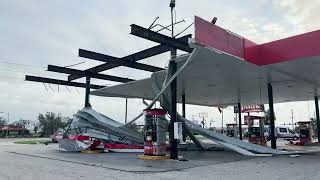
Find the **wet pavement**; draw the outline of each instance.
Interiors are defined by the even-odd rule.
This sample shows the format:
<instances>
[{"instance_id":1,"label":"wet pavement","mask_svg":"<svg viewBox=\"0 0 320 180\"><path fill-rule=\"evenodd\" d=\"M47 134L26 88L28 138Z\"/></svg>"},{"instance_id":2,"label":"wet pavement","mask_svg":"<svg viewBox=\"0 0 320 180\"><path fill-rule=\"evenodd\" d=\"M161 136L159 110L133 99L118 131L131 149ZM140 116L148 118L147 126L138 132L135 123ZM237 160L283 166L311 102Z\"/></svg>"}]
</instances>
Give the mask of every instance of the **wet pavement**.
<instances>
[{"instance_id":1,"label":"wet pavement","mask_svg":"<svg viewBox=\"0 0 320 180\"><path fill-rule=\"evenodd\" d=\"M199 151L179 152L179 156L181 156L188 161L166 160L142 160L137 158L142 153L105 153L91 154L72 152L66 152L59 150L57 144L51 144L49 145L37 145L17 146L17 148L8 148L5 152L19 156L27 156L31 157L59 161L68 162L78 164L100 167L108 169L123 171L128 172L161 172L174 171L197 167L198 167L216 164L232 162L250 159L250 157L244 156L233 152L227 151L211 151L209 152Z\"/></svg>"},{"instance_id":2,"label":"wet pavement","mask_svg":"<svg viewBox=\"0 0 320 180\"><path fill-rule=\"evenodd\" d=\"M21 145L12 143L8 144L11 141L6 141L6 144L0 140L0 179L16 179L49 180L64 179L68 180L83 179L185 179L235 179L239 180L244 179L320 179L320 153L300 155L301 156L279 156L260 158L251 158L229 151L194 152L179 152L182 156L190 161L177 161L167 160L163 161L143 160L136 159L139 154L131 153L111 153L95 154L69 153L58 151L56 144L46 146L41 144L35 145Z\"/></svg>"}]
</instances>

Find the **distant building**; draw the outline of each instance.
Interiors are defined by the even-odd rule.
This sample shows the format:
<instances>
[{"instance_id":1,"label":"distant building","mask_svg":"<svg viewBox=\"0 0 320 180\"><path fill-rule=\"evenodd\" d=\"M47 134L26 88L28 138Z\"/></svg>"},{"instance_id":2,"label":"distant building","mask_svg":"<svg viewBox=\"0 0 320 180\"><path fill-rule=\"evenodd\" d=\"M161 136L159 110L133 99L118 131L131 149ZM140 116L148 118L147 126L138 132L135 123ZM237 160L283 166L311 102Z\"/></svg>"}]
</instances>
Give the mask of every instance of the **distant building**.
<instances>
[{"instance_id":1,"label":"distant building","mask_svg":"<svg viewBox=\"0 0 320 180\"><path fill-rule=\"evenodd\" d=\"M22 127L21 127L14 125L2 125L4 126L0 126L0 137L20 137L29 136L30 134L29 130Z\"/></svg>"}]
</instances>

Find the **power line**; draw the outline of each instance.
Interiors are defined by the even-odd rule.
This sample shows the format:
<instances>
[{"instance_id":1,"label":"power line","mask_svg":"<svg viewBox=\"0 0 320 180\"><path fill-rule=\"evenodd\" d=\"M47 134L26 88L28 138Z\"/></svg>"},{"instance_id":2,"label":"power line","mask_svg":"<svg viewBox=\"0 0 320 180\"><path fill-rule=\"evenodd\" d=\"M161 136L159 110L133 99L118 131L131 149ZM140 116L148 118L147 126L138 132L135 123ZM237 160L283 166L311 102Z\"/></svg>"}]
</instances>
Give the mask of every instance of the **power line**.
<instances>
[{"instance_id":1,"label":"power line","mask_svg":"<svg viewBox=\"0 0 320 180\"><path fill-rule=\"evenodd\" d=\"M37 68L45 69L47 67L41 66L39 66L27 64L17 63L5 61L0 61L0 64L6 64L19 66L23 66Z\"/></svg>"},{"instance_id":2,"label":"power line","mask_svg":"<svg viewBox=\"0 0 320 180\"><path fill-rule=\"evenodd\" d=\"M24 77L20 77L6 76L0 75L0 78L9 78L18 79L24 81Z\"/></svg>"},{"instance_id":3,"label":"power line","mask_svg":"<svg viewBox=\"0 0 320 180\"><path fill-rule=\"evenodd\" d=\"M78 65L85 63L87 62L84 61L82 62L81 62L69 65L63 67L70 67Z\"/></svg>"},{"instance_id":4,"label":"power line","mask_svg":"<svg viewBox=\"0 0 320 180\"><path fill-rule=\"evenodd\" d=\"M0 71L6 71L13 72L26 73L30 73L30 71L25 70L27 71L25 71L13 69L6 69L0 68ZM46 71L41 71L44 73L46 73ZM40 71L39 70L39 72L40 72Z\"/></svg>"}]
</instances>

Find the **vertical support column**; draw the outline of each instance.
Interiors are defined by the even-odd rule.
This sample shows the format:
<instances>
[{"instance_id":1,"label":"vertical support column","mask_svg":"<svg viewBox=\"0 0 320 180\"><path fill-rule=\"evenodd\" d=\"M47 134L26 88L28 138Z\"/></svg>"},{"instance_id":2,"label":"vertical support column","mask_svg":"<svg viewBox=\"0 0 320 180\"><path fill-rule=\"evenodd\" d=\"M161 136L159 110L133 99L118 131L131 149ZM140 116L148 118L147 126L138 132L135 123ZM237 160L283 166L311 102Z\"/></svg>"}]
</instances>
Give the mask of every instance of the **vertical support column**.
<instances>
[{"instance_id":1,"label":"vertical support column","mask_svg":"<svg viewBox=\"0 0 320 180\"><path fill-rule=\"evenodd\" d=\"M171 102L170 116L171 116L169 134L170 148L171 146L170 157L172 159L178 159L177 142L176 138L175 140L174 137L174 124L177 120L177 79L175 78L171 83L170 85L171 89L170 88L171 94ZM176 62L172 60L170 62L169 68L169 72L171 75L172 77L176 72Z\"/></svg>"},{"instance_id":2,"label":"vertical support column","mask_svg":"<svg viewBox=\"0 0 320 180\"><path fill-rule=\"evenodd\" d=\"M89 107L90 105L90 78L88 75L86 78L86 83L85 98L85 107Z\"/></svg>"},{"instance_id":3,"label":"vertical support column","mask_svg":"<svg viewBox=\"0 0 320 180\"><path fill-rule=\"evenodd\" d=\"M186 117L186 111L185 98L185 94L182 94L182 115L185 119ZM183 127L183 132L182 133L183 137L183 141L186 141L187 133L186 135L186 131Z\"/></svg>"},{"instance_id":4,"label":"vertical support column","mask_svg":"<svg viewBox=\"0 0 320 180\"><path fill-rule=\"evenodd\" d=\"M174 122L178 121L177 120L177 82L176 77L171 83L170 88L171 86L171 115L170 113L171 119L170 123L169 136L171 149L170 154L170 158L173 159L178 159L177 142L176 138L175 140L174 137ZM177 50L174 48L172 48L171 51L171 59L169 67L169 73L171 73L171 76L175 74L176 72L176 62L172 60L175 58L176 58ZM174 30L173 11L175 6L175 2L173 1L172 0L170 4L171 12L171 37L174 38Z\"/></svg>"},{"instance_id":5,"label":"vertical support column","mask_svg":"<svg viewBox=\"0 0 320 180\"><path fill-rule=\"evenodd\" d=\"M273 91L271 83L268 83L268 93L269 105L269 109L270 115L269 113L270 121L270 129L271 148L276 149L276 145L275 130L274 114L273 99Z\"/></svg>"},{"instance_id":6,"label":"vertical support column","mask_svg":"<svg viewBox=\"0 0 320 180\"><path fill-rule=\"evenodd\" d=\"M241 114L241 105L239 101L238 106L239 120L239 139L242 140L242 120L241 117L242 119Z\"/></svg>"},{"instance_id":7,"label":"vertical support column","mask_svg":"<svg viewBox=\"0 0 320 180\"><path fill-rule=\"evenodd\" d=\"M185 108L186 108L185 103L185 94L183 94L182 97L182 115L185 119L186 115Z\"/></svg>"},{"instance_id":8,"label":"vertical support column","mask_svg":"<svg viewBox=\"0 0 320 180\"><path fill-rule=\"evenodd\" d=\"M128 104L128 98L125 98L126 102L125 100L125 125L127 122L127 118Z\"/></svg>"},{"instance_id":9,"label":"vertical support column","mask_svg":"<svg viewBox=\"0 0 320 180\"><path fill-rule=\"evenodd\" d=\"M320 142L320 125L319 110L318 97L316 96L314 97L315 101L315 106L316 116L317 128L318 142Z\"/></svg>"}]
</instances>

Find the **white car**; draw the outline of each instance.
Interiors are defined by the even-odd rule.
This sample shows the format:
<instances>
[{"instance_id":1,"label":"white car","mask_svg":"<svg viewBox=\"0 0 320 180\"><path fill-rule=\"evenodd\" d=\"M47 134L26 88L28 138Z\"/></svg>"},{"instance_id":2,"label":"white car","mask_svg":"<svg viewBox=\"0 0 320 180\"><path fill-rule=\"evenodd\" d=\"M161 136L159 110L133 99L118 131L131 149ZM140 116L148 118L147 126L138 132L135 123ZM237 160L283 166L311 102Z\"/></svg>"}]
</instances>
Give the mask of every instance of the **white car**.
<instances>
[{"instance_id":1,"label":"white car","mask_svg":"<svg viewBox=\"0 0 320 180\"><path fill-rule=\"evenodd\" d=\"M295 133L294 131L287 127L276 127L275 129L275 133L274 133L276 138L282 138L288 140L297 140L299 138L299 134ZM268 142L270 139L270 135L269 137L270 132L270 128L269 131L267 138Z\"/></svg>"}]
</instances>

